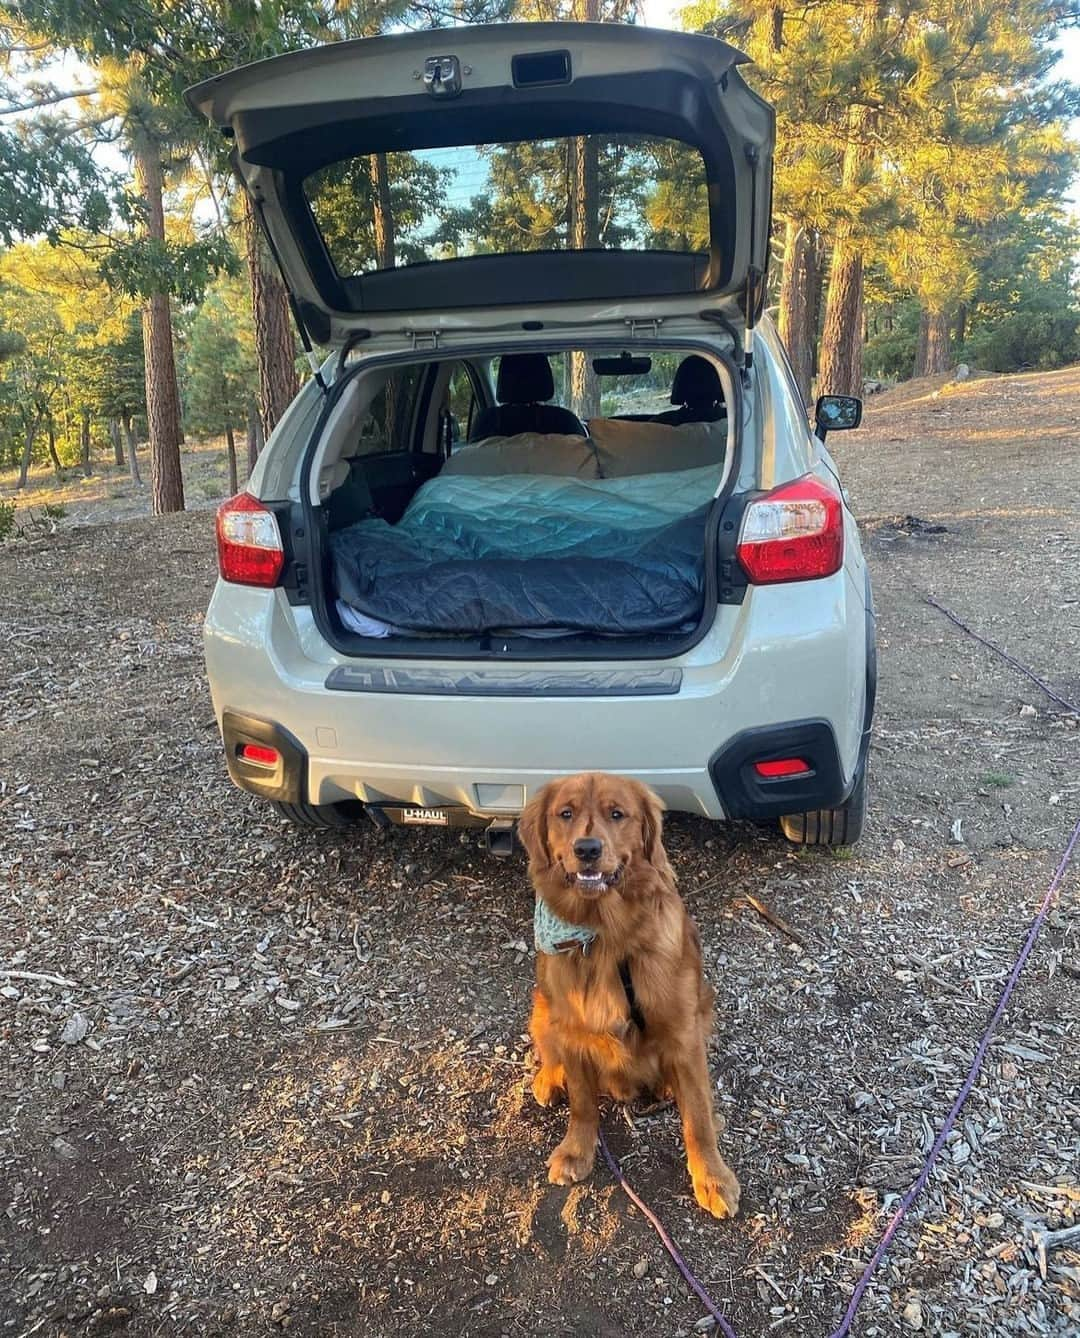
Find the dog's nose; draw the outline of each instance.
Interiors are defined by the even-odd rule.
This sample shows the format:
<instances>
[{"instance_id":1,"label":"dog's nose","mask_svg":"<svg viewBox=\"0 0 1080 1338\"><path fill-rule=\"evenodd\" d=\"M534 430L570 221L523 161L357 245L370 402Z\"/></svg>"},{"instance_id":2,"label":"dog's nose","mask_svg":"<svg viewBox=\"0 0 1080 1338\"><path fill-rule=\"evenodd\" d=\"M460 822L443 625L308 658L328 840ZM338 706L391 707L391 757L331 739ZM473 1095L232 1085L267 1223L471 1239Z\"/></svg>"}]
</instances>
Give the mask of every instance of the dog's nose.
<instances>
[{"instance_id":1,"label":"dog's nose","mask_svg":"<svg viewBox=\"0 0 1080 1338\"><path fill-rule=\"evenodd\" d=\"M600 839L592 837L584 837L576 840L573 845L574 854L581 862L593 862L599 859L604 845Z\"/></svg>"}]
</instances>

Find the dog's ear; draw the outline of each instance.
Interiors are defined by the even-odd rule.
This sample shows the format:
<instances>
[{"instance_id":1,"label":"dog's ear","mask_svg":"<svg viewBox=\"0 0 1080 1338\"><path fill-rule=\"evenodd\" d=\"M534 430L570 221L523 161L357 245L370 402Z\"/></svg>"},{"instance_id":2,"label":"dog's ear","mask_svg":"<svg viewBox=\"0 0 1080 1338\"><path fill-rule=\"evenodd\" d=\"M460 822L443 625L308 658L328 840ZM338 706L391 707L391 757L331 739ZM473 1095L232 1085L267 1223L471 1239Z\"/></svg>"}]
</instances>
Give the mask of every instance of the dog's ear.
<instances>
[{"instance_id":1,"label":"dog's ear","mask_svg":"<svg viewBox=\"0 0 1080 1338\"><path fill-rule=\"evenodd\" d=\"M541 788L522 811L517 826L517 834L529 857L530 868L540 870L548 868L552 864L547 842L547 809L551 787L548 785Z\"/></svg>"},{"instance_id":2,"label":"dog's ear","mask_svg":"<svg viewBox=\"0 0 1080 1338\"><path fill-rule=\"evenodd\" d=\"M662 830L664 806L658 796L646 786L640 785L639 790L642 807L642 839L645 858L661 875L673 882L674 877L662 839Z\"/></svg>"}]
</instances>

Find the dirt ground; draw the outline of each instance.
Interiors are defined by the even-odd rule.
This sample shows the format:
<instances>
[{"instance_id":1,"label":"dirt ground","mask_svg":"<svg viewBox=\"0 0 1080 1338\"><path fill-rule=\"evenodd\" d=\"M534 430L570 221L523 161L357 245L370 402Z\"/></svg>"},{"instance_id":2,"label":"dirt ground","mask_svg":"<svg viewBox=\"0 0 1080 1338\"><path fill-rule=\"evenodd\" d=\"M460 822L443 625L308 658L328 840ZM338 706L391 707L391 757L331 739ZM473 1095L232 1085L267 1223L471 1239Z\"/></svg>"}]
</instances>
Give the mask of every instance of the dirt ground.
<instances>
[{"instance_id":1,"label":"dirt ground","mask_svg":"<svg viewBox=\"0 0 1080 1338\"><path fill-rule=\"evenodd\" d=\"M215 574L210 513L77 526L0 547L0 1334L263 1335L672 1335L701 1332L703 1311L603 1166L571 1191L547 1185L543 1163L566 1118L532 1105L524 1028L532 974L531 897L522 860L489 862L468 837L423 829L299 835L227 783L203 675L199 624ZM725 1152L744 1184L741 1217L718 1224L693 1205L674 1116L604 1118L611 1145L742 1337L827 1338L893 1203L910 1182L954 1094L1080 806L1077 722L925 604L927 591L1023 659L1073 701L1080 699L1079 369L949 386L923 382L873 398L864 431L833 440L871 560L879 613L881 672L869 831L855 851L795 853L774 833L673 817L666 838L719 995L713 1059ZM1080 1219L1080 870L1072 869L941 1166L864 1300L856 1335L1073 1335L1080 1333L1080 1248L1074 1242L1037 1259L1036 1234ZM748 905L755 895L799 935L796 943Z\"/></svg>"}]
</instances>

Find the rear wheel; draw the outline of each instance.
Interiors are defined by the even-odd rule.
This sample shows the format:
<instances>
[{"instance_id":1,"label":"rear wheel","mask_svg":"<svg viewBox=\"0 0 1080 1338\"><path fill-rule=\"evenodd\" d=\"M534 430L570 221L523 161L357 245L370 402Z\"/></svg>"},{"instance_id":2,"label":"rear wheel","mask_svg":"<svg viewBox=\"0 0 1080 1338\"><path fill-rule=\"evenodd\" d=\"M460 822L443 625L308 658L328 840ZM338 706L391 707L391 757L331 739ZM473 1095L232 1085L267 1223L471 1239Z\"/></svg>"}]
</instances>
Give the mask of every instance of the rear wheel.
<instances>
[{"instance_id":1,"label":"rear wheel","mask_svg":"<svg viewBox=\"0 0 1080 1338\"><path fill-rule=\"evenodd\" d=\"M363 806L357 801L348 801L335 804L315 805L304 802L290 803L278 801L270 801L274 810L293 825L300 828L322 830L343 830L355 826L363 814Z\"/></svg>"},{"instance_id":2,"label":"rear wheel","mask_svg":"<svg viewBox=\"0 0 1080 1338\"><path fill-rule=\"evenodd\" d=\"M862 834L865 820L868 782L868 765L864 762L857 782L849 798L841 806L801 814L787 815L780 818L780 826L785 837L794 844L806 846L848 846L854 844Z\"/></svg>"}]
</instances>

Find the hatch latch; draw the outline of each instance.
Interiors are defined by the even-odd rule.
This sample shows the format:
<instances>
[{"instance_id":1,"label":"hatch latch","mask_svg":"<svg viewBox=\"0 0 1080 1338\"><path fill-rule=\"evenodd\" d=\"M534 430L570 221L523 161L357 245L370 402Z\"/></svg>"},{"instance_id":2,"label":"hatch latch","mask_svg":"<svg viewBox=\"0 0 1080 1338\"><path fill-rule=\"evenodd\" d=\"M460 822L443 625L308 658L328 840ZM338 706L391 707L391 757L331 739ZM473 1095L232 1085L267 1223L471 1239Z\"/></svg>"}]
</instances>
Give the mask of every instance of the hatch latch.
<instances>
[{"instance_id":1,"label":"hatch latch","mask_svg":"<svg viewBox=\"0 0 1080 1338\"><path fill-rule=\"evenodd\" d=\"M457 96L462 90L461 64L458 57L454 55L428 57L424 62L423 81L426 91L433 96L443 98Z\"/></svg>"}]
</instances>

